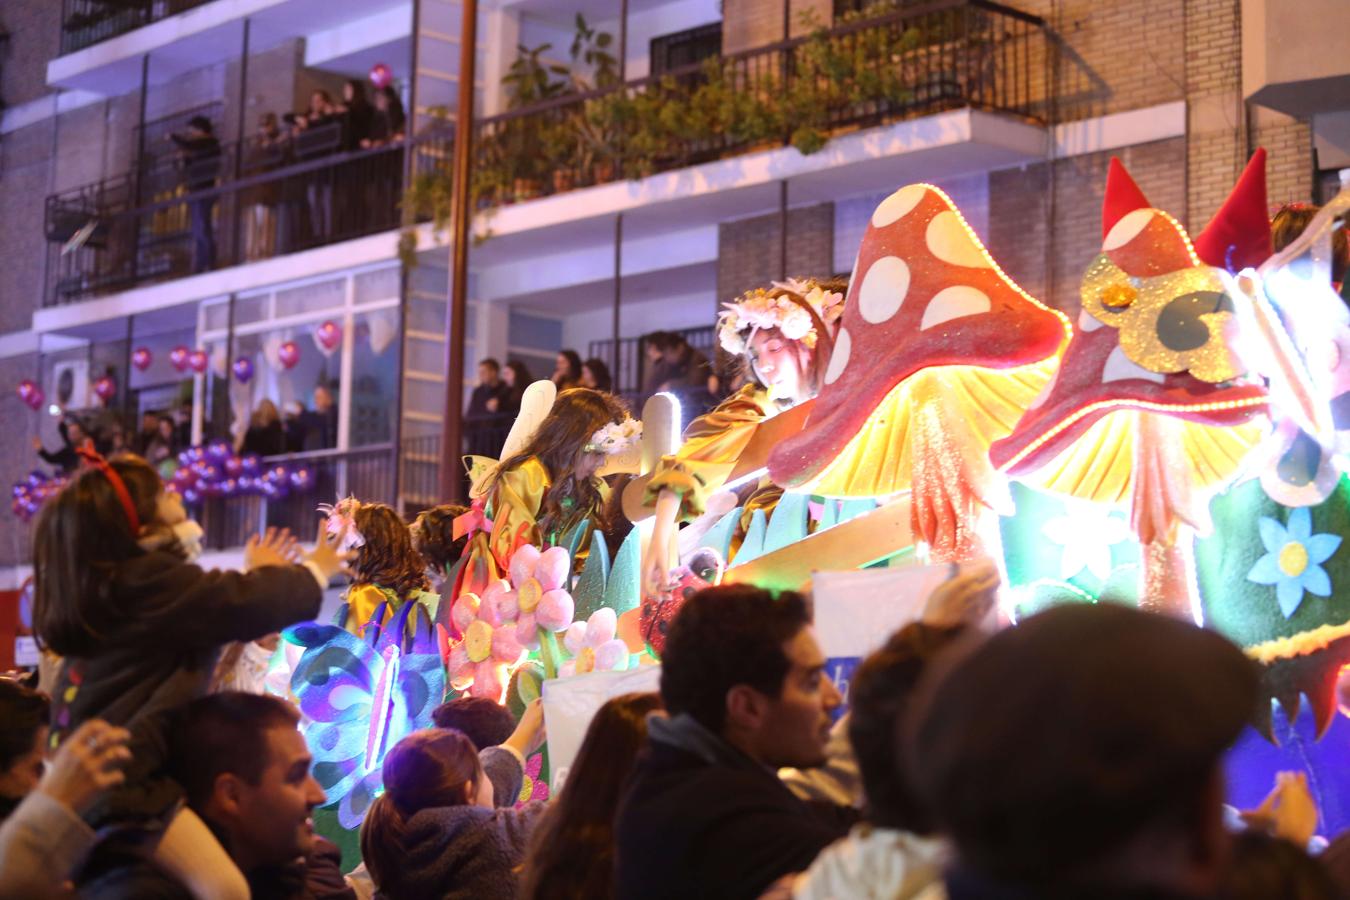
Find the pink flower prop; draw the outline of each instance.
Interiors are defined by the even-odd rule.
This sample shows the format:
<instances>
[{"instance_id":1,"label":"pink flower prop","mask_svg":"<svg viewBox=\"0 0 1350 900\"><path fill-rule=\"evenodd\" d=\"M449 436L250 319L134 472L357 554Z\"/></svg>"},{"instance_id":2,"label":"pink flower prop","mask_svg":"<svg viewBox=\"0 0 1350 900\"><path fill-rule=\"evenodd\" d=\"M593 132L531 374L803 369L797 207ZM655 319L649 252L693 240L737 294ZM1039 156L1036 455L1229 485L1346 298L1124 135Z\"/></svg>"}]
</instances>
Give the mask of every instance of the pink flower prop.
<instances>
[{"instance_id":1,"label":"pink flower prop","mask_svg":"<svg viewBox=\"0 0 1350 900\"><path fill-rule=\"evenodd\" d=\"M526 544L517 549L510 561L509 567L510 581L518 588L531 578L541 556L539 549L532 545Z\"/></svg>"},{"instance_id":2,"label":"pink flower prop","mask_svg":"<svg viewBox=\"0 0 1350 900\"><path fill-rule=\"evenodd\" d=\"M533 800L547 800L549 796L548 786L541 777L543 758L542 752L530 758L526 765L520 793L516 805L520 807Z\"/></svg>"},{"instance_id":3,"label":"pink flower prop","mask_svg":"<svg viewBox=\"0 0 1350 900\"><path fill-rule=\"evenodd\" d=\"M612 608L600 608L585 622L575 622L568 629L563 643L574 658L565 662L559 667L559 676L564 677L596 671L612 671L626 669L629 661L629 652L623 640L617 638L617 615Z\"/></svg>"},{"instance_id":4,"label":"pink flower prop","mask_svg":"<svg viewBox=\"0 0 1350 900\"><path fill-rule=\"evenodd\" d=\"M574 600L566 590L555 589L545 592L539 603L535 616L538 626L549 631L558 632L566 630L572 622L575 610Z\"/></svg>"},{"instance_id":5,"label":"pink flower prop","mask_svg":"<svg viewBox=\"0 0 1350 900\"><path fill-rule=\"evenodd\" d=\"M465 637L450 650L447 667L451 685L456 691L468 689L473 696L490 698L501 702L511 668L517 665L526 654L526 648L517 640L515 623L502 617L502 596L509 592L503 590L501 581L489 586L483 598L469 592L462 594L455 602L451 610L451 619Z\"/></svg>"},{"instance_id":6,"label":"pink flower prop","mask_svg":"<svg viewBox=\"0 0 1350 900\"><path fill-rule=\"evenodd\" d=\"M542 553L535 568L534 575L546 592L566 588L568 579L571 569L571 559L565 547L552 547Z\"/></svg>"}]
</instances>

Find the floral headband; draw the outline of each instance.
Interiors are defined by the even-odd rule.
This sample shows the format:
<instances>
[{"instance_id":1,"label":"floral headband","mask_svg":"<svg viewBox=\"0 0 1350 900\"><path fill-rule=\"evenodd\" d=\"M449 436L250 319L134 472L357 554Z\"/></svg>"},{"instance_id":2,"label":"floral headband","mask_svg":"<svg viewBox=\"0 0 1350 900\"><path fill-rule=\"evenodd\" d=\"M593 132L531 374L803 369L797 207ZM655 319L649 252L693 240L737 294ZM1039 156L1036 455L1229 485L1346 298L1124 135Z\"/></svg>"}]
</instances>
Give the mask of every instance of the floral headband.
<instances>
[{"instance_id":1,"label":"floral headband","mask_svg":"<svg viewBox=\"0 0 1350 900\"><path fill-rule=\"evenodd\" d=\"M643 429L642 422L629 417L618 423L610 423L595 432L584 447L584 453L602 453L608 457L625 451L640 441Z\"/></svg>"},{"instance_id":2,"label":"floral headband","mask_svg":"<svg viewBox=\"0 0 1350 900\"><path fill-rule=\"evenodd\" d=\"M787 293L797 294L827 326L833 326L843 315L845 297L842 293L827 291L813 279L790 279L782 282L774 282L769 289L757 288L726 304L718 320L718 340L725 351L737 355L745 354L750 337L758 330L777 328L788 340L801 341L811 348L815 348L818 338L811 312Z\"/></svg>"},{"instance_id":3,"label":"floral headband","mask_svg":"<svg viewBox=\"0 0 1350 900\"><path fill-rule=\"evenodd\" d=\"M348 550L364 546L365 540L356 526L355 516L361 502L352 496L341 500L336 504L320 504L317 510L327 516L326 530L329 535L340 534L346 527L346 537L342 550Z\"/></svg>"}]
</instances>

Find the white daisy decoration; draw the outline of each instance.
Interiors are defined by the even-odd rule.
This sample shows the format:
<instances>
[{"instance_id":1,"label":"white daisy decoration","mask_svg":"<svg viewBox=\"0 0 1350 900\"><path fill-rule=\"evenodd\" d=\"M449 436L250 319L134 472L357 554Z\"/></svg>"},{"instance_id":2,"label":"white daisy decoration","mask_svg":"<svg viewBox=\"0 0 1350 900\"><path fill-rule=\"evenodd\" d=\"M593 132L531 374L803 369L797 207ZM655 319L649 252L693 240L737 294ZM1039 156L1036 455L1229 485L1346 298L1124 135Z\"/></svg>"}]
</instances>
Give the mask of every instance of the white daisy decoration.
<instances>
[{"instance_id":1,"label":"white daisy decoration","mask_svg":"<svg viewBox=\"0 0 1350 900\"><path fill-rule=\"evenodd\" d=\"M1070 507L1066 515L1049 520L1042 527L1042 533L1047 539L1061 547L1060 578L1065 581L1077 576L1085 569L1102 581L1109 579L1112 568L1111 547L1131 539L1132 535L1124 517L1094 505L1084 504Z\"/></svg>"}]
</instances>

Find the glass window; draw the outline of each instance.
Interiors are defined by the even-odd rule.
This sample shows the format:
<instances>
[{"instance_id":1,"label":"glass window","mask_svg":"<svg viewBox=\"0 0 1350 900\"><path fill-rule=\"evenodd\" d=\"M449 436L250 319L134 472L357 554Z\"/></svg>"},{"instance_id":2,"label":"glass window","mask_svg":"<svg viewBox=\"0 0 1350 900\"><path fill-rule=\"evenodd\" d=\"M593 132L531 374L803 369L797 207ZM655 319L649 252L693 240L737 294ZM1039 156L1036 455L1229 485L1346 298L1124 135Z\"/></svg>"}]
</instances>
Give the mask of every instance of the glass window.
<instances>
[{"instance_id":1,"label":"glass window","mask_svg":"<svg viewBox=\"0 0 1350 900\"><path fill-rule=\"evenodd\" d=\"M354 320L349 446L356 447L392 442L398 397L399 365L399 317L396 307L355 315Z\"/></svg>"}]
</instances>

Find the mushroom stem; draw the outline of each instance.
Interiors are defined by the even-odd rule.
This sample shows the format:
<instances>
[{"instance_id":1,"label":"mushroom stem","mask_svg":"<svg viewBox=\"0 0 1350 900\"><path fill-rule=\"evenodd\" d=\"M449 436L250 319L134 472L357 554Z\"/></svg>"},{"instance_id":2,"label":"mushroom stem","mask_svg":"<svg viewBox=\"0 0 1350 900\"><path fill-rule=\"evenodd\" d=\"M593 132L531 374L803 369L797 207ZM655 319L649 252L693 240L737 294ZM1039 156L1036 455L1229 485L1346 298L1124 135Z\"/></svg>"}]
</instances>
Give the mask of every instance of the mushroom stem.
<instances>
[{"instance_id":1,"label":"mushroom stem","mask_svg":"<svg viewBox=\"0 0 1350 900\"><path fill-rule=\"evenodd\" d=\"M1131 524L1140 542L1142 563L1139 590L1139 604L1141 608L1194 621L1200 607L1194 571L1193 527L1201 527L1208 520L1204 494L1191 480L1190 470L1184 457L1183 423L1177 419L1147 412L1137 412L1132 480Z\"/></svg>"},{"instance_id":2,"label":"mushroom stem","mask_svg":"<svg viewBox=\"0 0 1350 900\"><path fill-rule=\"evenodd\" d=\"M1141 557L1141 578L1138 603L1141 609L1164 614L1188 621L1199 621L1199 612L1193 546L1193 534L1190 529L1182 526L1174 539L1161 538L1143 545Z\"/></svg>"}]
</instances>

